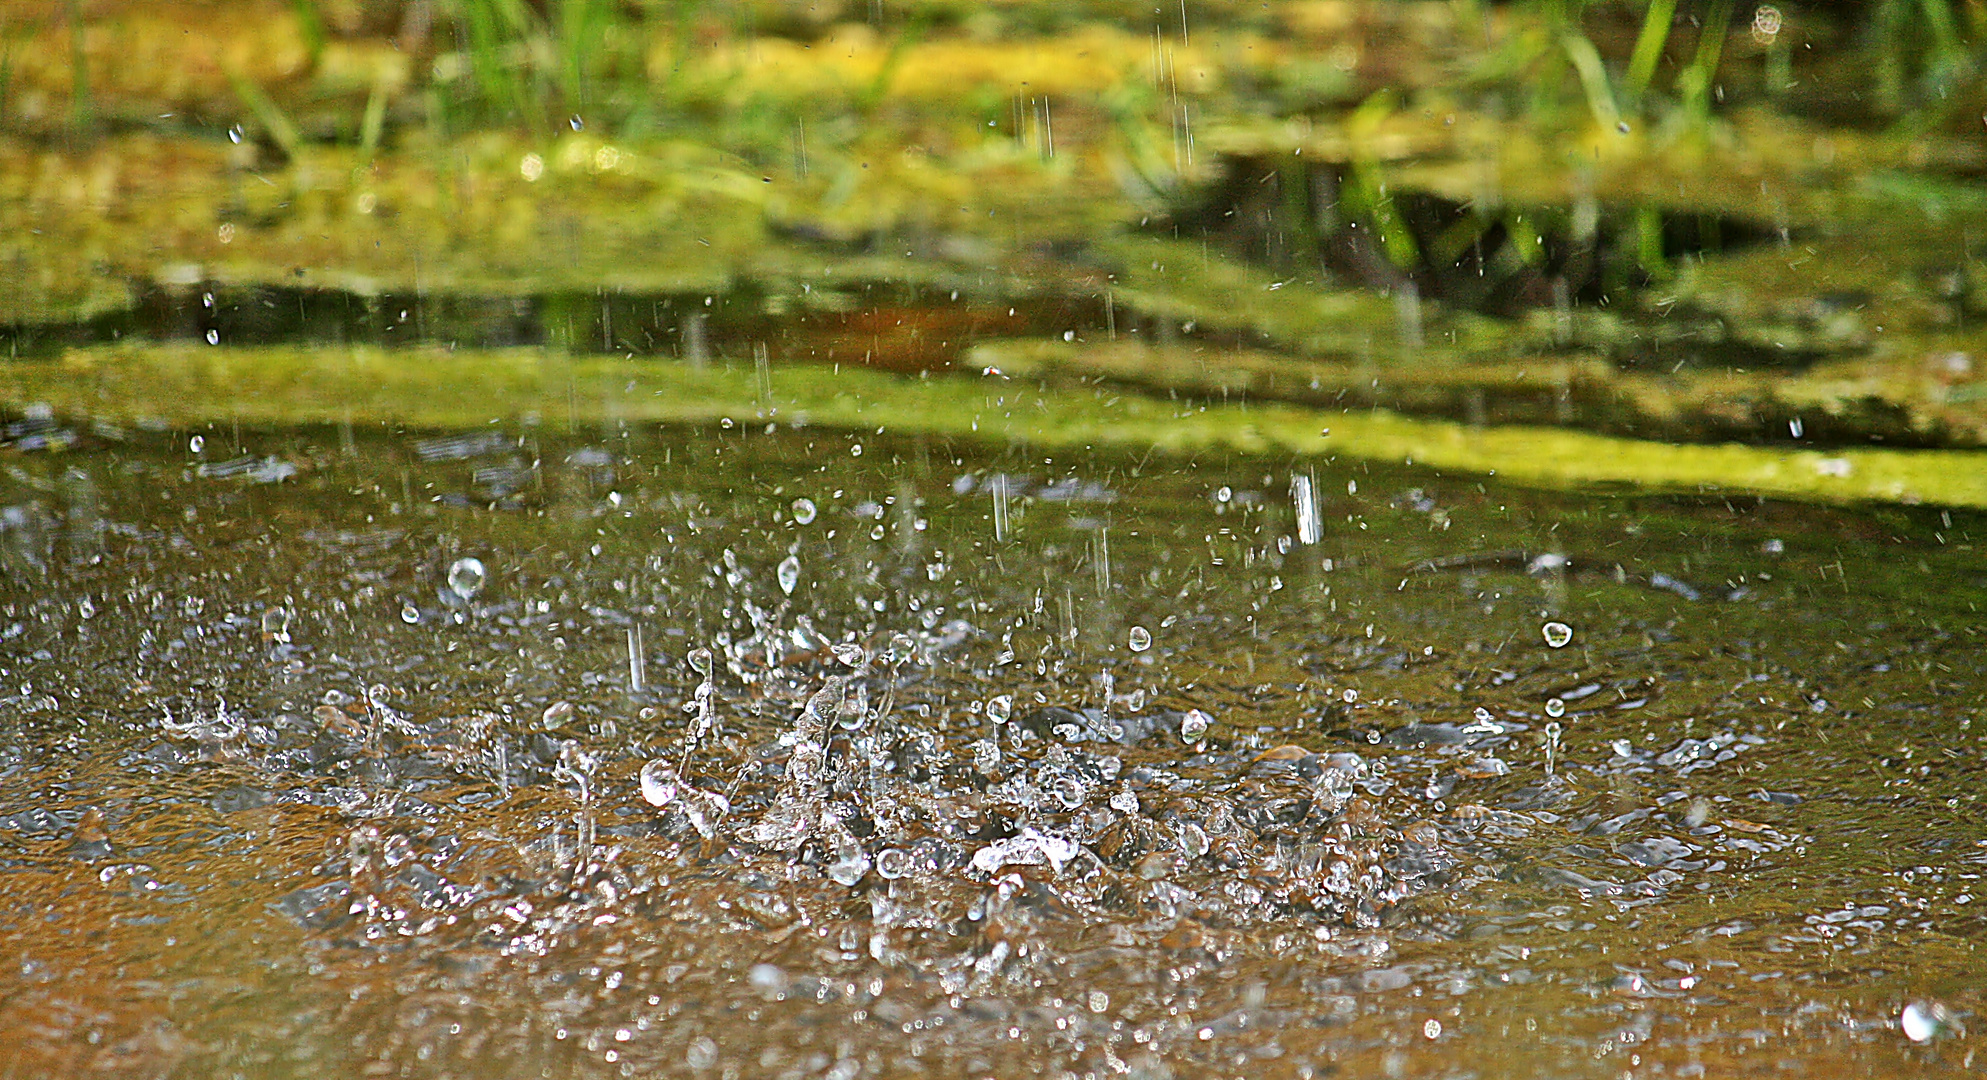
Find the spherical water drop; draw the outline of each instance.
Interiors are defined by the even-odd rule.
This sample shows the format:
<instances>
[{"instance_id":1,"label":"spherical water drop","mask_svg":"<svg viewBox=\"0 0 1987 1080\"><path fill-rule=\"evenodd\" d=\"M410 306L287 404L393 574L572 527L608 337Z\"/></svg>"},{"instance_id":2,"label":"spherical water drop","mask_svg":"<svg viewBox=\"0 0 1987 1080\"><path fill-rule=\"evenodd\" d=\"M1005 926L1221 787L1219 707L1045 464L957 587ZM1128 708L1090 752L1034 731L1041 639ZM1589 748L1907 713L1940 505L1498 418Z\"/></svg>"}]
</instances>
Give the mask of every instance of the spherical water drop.
<instances>
[{"instance_id":1,"label":"spherical water drop","mask_svg":"<svg viewBox=\"0 0 1987 1080\"><path fill-rule=\"evenodd\" d=\"M656 807L665 806L675 798L677 793L677 781L674 769L664 760L656 759L647 763L640 772L641 793L645 801Z\"/></svg>"},{"instance_id":2,"label":"spherical water drop","mask_svg":"<svg viewBox=\"0 0 1987 1080\"><path fill-rule=\"evenodd\" d=\"M1212 719L1207 713L1197 709L1190 709L1182 719L1180 729L1181 739L1190 743L1200 740L1207 731Z\"/></svg>"},{"instance_id":3,"label":"spherical water drop","mask_svg":"<svg viewBox=\"0 0 1987 1080\"><path fill-rule=\"evenodd\" d=\"M803 526L811 524L817 517L817 508L814 502L807 498L803 497L795 500L792 505L792 510L795 523Z\"/></svg>"},{"instance_id":4,"label":"spherical water drop","mask_svg":"<svg viewBox=\"0 0 1987 1080\"><path fill-rule=\"evenodd\" d=\"M1146 651L1150 648L1152 641L1151 633L1141 625L1135 625L1129 629L1128 643L1131 650L1136 653L1141 653Z\"/></svg>"},{"instance_id":5,"label":"spherical water drop","mask_svg":"<svg viewBox=\"0 0 1987 1080\"><path fill-rule=\"evenodd\" d=\"M857 643L842 643L832 646L830 651L839 662L850 667L859 667L867 661L867 653L863 646Z\"/></svg>"},{"instance_id":6,"label":"spherical water drop","mask_svg":"<svg viewBox=\"0 0 1987 1080\"><path fill-rule=\"evenodd\" d=\"M986 707L986 712L991 722L997 725L1007 723L1011 717L1012 705L1012 695L999 695L989 700Z\"/></svg>"},{"instance_id":7,"label":"spherical water drop","mask_svg":"<svg viewBox=\"0 0 1987 1080\"><path fill-rule=\"evenodd\" d=\"M1542 636L1549 647L1555 649L1564 648L1573 638L1573 629L1566 623L1555 621L1544 623L1541 629Z\"/></svg>"},{"instance_id":8,"label":"spherical water drop","mask_svg":"<svg viewBox=\"0 0 1987 1080\"><path fill-rule=\"evenodd\" d=\"M190 453L199 454L203 452L205 444L204 436L196 434L190 437L188 444Z\"/></svg>"},{"instance_id":9,"label":"spherical water drop","mask_svg":"<svg viewBox=\"0 0 1987 1080\"><path fill-rule=\"evenodd\" d=\"M708 648L699 647L690 651L686 658L689 665L694 672L707 678L712 674L712 654Z\"/></svg>"},{"instance_id":10,"label":"spherical water drop","mask_svg":"<svg viewBox=\"0 0 1987 1080\"><path fill-rule=\"evenodd\" d=\"M1111 808L1121 813L1134 814L1139 811L1140 805L1137 795L1129 790L1122 790L1110 796L1109 803Z\"/></svg>"},{"instance_id":11,"label":"spherical water drop","mask_svg":"<svg viewBox=\"0 0 1987 1080\"><path fill-rule=\"evenodd\" d=\"M1051 793L1065 809L1073 810L1079 808L1085 800L1086 790L1082 781L1072 776L1065 775L1056 779L1050 786Z\"/></svg>"},{"instance_id":12,"label":"spherical water drop","mask_svg":"<svg viewBox=\"0 0 1987 1080\"><path fill-rule=\"evenodd\" d=\"M209 329L205 335L205 339L210 346L218 344L219 337L218 330L214 329Z\"/></svg>"},{"instance_id":13,"label":"spherical water drop","mask_svg":"<svg viewBox=\"0 0 1987 1080\"><path fill-rule=\"evenodd\" d=\"M278 607L266 609L261 615L261 627L263 632L279 639L287 641L286 631L289 620L289 611L285 608Z\"/></svg>"},{"instance_id":14,"label":"spherical water drop","mask_svg":"<svg viewBox=\"0 0 1987 1080\"><path fill-rule=\"evenodd\" d=\"M1564 701L1556 696L1547 700L1545 707L1545 711L1548 716L1555 718L1563 717L1566 710Z\"/></svg>"},{"instance_id":15,"label":"spherical water drop","mask_svg":"<svg viewBox=\"0 0 1987 1080\"><path fill-rule=\"evenodd\" d=\"M419 610L411 603L403 603L400 613L401 620L408 625L418 624L421 616Z\"/></svg>"},{"instance_id":16,"label":"spherical water drop","mask_svg":"<svg viewBox=\"0 0 1987 1080\"><path fill-rule=\"evenodd\" d=\"M777 566L777 579L780 588L785 595L791 596L799 581L800 573L800 563L796 555L790 554Z\"/></svg>"},{"instance_id":17,"label":"spherical water drop","mask_svg":"<svg viewBox=\"0 0 1987 1080\"><path fill-rule=\"evenodd\" d=\"M480 592L486 579L486 570L480 560L474 557L464 557L452 563L447 572L447 583L450 591L463 601L468 601Z\"/></svg>"}]
</instances>

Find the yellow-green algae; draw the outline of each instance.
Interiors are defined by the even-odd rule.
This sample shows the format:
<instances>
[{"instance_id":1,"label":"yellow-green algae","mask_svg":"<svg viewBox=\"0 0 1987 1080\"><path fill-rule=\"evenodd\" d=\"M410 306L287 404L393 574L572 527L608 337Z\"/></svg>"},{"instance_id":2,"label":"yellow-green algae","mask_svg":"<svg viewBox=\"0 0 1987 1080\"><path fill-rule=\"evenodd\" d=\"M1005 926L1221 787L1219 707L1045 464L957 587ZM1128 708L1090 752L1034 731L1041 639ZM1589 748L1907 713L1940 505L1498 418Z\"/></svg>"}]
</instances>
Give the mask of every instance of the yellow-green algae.
<instances>
[{"instance_id":1,"label":"yellow-green algae","mask_svg":"<svg viewBox=\"0 0 1987 1080\"><path fill-rule=\"evenodd\" d=\"M855 367L779 366L772 371L768 399L754 370L523 350L221 348L146 346L74 350L58 361L0 365L0 406L18 409L36 401L63 412L118 421L153 420L183 426L233 422L277 424L394 423L421 428L459 428L534 415L546 422L716 422L804 424L856 432L877 430L1008 442L1054 449L1101 447L1183 454L1212 449L1409 463L1549 487L1611 486L1688 493L1755 494L1829 503L1882 502L1987 507L1987 454L1963 451L1789 451L1734 445L1673 445L1540 427L1481 427L1408 418L1382 410L1331 410L1285 405L1179 403L1097 387L1079 394L999 374L907 378Z\"/></svg>"}]
</instances>

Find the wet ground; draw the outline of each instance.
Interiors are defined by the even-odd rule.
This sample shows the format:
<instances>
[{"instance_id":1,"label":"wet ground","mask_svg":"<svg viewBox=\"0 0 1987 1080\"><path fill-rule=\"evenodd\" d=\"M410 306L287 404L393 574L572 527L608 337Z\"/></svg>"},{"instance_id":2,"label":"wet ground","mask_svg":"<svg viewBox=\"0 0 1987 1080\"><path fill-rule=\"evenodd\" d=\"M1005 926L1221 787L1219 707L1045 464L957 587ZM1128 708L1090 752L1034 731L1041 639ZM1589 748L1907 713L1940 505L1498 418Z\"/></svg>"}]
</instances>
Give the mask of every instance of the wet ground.
<instances>
[{"instance_id":1,"label":"wet ground","mask_svg":"<svg viewBox=\"0 0 1987 1080\"><path fill-rule=\"evenodd\" d=\"M1046 452L783 425L118 429L65 417L19 423L0 483L0 942L0 1022L13 1042L0 1076L1637 1076L1858 1075L1976 1070L1982 900L1982 516L1933 508L1828 509L1752 499L1554 494L1344 458Z\"/></svg>"}]
</instances>

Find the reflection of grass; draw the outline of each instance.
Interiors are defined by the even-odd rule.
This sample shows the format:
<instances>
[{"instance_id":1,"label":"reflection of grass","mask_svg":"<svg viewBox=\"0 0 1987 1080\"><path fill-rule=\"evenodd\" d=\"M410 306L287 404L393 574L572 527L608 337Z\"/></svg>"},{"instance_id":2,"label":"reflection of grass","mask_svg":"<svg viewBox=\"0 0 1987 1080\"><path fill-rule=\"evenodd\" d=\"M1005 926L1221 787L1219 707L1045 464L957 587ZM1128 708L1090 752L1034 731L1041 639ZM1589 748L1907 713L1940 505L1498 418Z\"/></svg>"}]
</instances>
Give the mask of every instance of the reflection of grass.
<instances>
[{"instance_id":1,"label":"reflection of grass","mask_svg":"<svg viewBox=\"0 0 1987 1080\"><path fill-rule=\"evenodd\" d=\"M1849 450L1835 454L1738 446L1671 445L1529 426L1477 428L1365 409L1343 411L1268 404L1191 406L1111 388L1052 392L1033 382L961 375L908 379L861 368L782 367L770 403L753 368L568 355L542 350L213 349L202 346L148 346L73 352L61 363L0 365L0 408L41 402L66 413L118 421L154 419L185 427L224 422L285 424L387 422L432 429L467 429L501 416L535 415L581 423L768 421L1024 444L1039 450L1116 447L1185 455L1220 447L1249 453L1399 462L1496 476L1511 482L1552 488L1626 484L1649 490L1758 494L1829 503L1896 502L1987 508L1987 475L1978 452Z\"/></svg>"}]
</instances>

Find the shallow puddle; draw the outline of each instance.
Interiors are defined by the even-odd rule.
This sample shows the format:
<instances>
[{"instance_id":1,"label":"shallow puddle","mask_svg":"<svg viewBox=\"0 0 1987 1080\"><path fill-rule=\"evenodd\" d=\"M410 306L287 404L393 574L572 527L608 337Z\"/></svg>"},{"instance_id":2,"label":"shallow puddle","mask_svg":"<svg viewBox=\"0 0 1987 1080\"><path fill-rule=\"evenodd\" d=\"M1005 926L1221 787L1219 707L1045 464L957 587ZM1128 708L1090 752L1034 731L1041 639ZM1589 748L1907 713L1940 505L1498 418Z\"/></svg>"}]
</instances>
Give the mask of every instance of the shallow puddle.
<instances>
[{"instance_id":1,"label":"shallow puddle","mask_svg":"<svg viewBox=\"0 0 1987 1080\"><path fill-rule=\"evenodd\" d=\"M5 1075L1109 1076L1826 1075L1972 1067L1982 918L1980 561L1978 512L1828 509L1765 501L1556 495L1347 459L1030 453L930 438L739 426L572 429L551 423L449 432L334 429L131 431L8 459L0 485L1 871L1 1022L17 1035Z\"/></svg>"}]
</instances>

